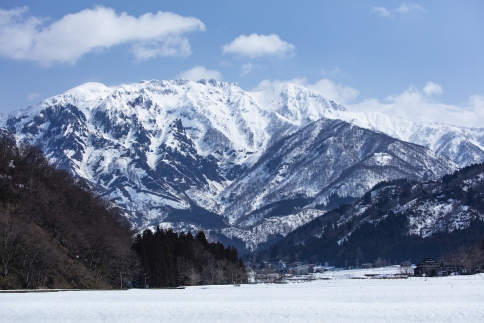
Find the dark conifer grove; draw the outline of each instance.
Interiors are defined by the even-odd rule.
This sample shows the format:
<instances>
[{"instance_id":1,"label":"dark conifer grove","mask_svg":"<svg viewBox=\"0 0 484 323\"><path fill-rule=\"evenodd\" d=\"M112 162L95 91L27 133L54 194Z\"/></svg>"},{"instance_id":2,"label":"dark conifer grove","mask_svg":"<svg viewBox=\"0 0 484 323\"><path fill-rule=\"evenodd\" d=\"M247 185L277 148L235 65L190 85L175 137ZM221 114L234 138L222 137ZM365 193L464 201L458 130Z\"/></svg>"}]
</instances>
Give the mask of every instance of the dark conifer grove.
<instances>
[{"instance_id":1,"label":"dark conifer grove","mask_svg":"<svg viewBox=\"0 0 484 323\"><path fill-rule=\"evenodd\" d=\"M191 233L176 233L171 230L162 230L158 228L155 232L148 230L136 236L133 248L140 257L141 265L141 271L137 281L138 286L157 287L204 284L222 284L246 282L247 278L244 264L238 256L235 247L225 247L219 242L209 244L203 231L199 231L194 238Z\"/></svg>"}]
</instances>

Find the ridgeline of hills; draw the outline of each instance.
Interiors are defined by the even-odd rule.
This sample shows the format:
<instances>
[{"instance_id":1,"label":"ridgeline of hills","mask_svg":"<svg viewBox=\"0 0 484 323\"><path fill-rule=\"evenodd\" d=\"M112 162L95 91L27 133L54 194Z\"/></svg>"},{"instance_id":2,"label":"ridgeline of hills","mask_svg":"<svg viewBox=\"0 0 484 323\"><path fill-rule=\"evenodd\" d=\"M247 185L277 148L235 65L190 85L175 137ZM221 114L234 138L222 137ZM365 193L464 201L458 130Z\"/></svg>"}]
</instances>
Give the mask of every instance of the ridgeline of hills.
<instances>
[{"instance_id":1,"label":"ridgeline of hills","mask_svg":"<svg viewBox=\"0 0 484 323\"><path fill-rule=\"evenodd\" d=\"M477 164L460 169L437 180L419 182L406 179L401 179L377 184L361 198L351 205L341 205L295 230L271 247L258 253L246 256L252 260L269 260L281 258L290 262L306 260L314 263L329 262L337 266L353 266L364 263L372 263L378 259L390 259L391 263L409 260L415 262L430 256L436 259L448 256L462 249L481 243L484 237L484 164Z\"/></svg>"},{"instance_id":2,"label":"ridgeline of hills","mask_svg":"<svg viewBox=\"0 0 484 323\"><path fill-rule=\"evenodd\" d=\"M0 289L37 288L61 288L104 289L119 288L123 279L124 286L155 287L230 282L234 275L241 279L245 278L242 264L235 249L215 243L208 243L202 232L195 237L158 229L153 233L148 230L134 239L132 230L125 217L120 215L119 208L110 202L96 196L82 180L74 178L64 170L57 169L50 164L39 149L26 144L17 146L13 138L3 135L0 139Z\"/></svg>"}]
</instances>

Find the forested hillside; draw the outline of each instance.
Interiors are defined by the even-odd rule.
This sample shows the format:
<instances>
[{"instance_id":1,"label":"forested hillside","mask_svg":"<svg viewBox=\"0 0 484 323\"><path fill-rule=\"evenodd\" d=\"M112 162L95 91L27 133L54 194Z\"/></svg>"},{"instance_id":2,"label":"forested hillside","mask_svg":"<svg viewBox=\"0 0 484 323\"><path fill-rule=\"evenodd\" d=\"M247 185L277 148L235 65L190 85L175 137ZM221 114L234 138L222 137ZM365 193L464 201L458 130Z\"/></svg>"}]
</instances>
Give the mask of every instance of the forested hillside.
<instances>
[{"instance_id":1,"label":"forested hillside","mask_svg":"<svg viewBox=\"0 0 484 323\"><path fill-rule=\"evenodd\" d=\"M0 138L0 289L37 288L120 288L122 279L125 288L131 285L157 287L191 284L228 283L234 278L246 279L243 265L234 248L230 247L225 248L221 243L209 243L201 230L194 238L190 233L186 235L158 229L153 233L148 230L134 239L129 223L119 213L115 205L94 195L82 180L75 179L65 171L56 169L48 163L40 150L27 144L18 147L12 138L5 135Z\"/></svg>"},{"instance_id":2,"label":"forested hillside","mask_svg":"<svg viewBox=\"0 0 484 323\"><path fill-rule=\"evenodd\" d=\"M131 273L137 265L136 254L130 249L132 242L132 233L126 223L122 223L114 208L107 202L96 197L65 171L56 169L48 163L40 150L27 144L17 147L14 141L5 136L0 139L0 253L1 267L0 288L111 288L119 285L120 272Z\"/></svg>"},{"instance_id":3,"label":"forested hillside","mask_svg":"<svg viewBox=\"0 0 484 323\"><path fill-rule=\"evenodd\" d=\"M289 261L329 262L339 266L352 266L366 262L374 263L378 258L393 263L411 259L414 263L428 256L438 259L479 244L484 237L484 164L477 164L462 169L435 181L430 181L421 183L404 179L380 183L352 205L343 205L321 216L292 232L272 247L257 254L263 260L282 258Z\"/></svg>"}]
</instances>

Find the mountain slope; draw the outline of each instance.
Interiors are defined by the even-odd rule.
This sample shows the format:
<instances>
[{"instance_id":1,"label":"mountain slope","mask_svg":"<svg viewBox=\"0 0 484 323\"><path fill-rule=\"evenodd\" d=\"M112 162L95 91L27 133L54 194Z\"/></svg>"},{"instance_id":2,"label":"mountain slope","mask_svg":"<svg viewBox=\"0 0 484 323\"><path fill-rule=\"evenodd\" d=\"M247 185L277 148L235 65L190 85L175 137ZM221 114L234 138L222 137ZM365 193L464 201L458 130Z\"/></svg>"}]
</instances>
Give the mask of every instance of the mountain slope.
<instances>
[{"instance_id":1,"label":"mountain slope","mask_svg":"<svg viewBox=\"0 0 484 323\"><path fill-rule=\"evenodd\" d=\"M18 141L26 140L41 147L53 163L89 181L94 188L120 205L126 210L132 222L142 227L156 219L160 222L172 209L189 209L191 200L185 195L185 191L191 188L201 189L206 194L217 194L253 164L268 145L279 138L292 133L323 115L324 111L339 106L313 91L297 101L299 106L287 105L278 112L265 93L253 95L244 91L234 84L203 80L197 83L184 80L173 81L151 81L109 89L102 84L88 83L42 102L38 106L12 114L4 121L4 127L17 136ZM287 86L274 95L280 100L292 100L292 92L302 90ZM267 107L259 105L258 101L267 102ZM190 196L195 200L204 196Z\"/></svg>"},{"instance_id":2,"label":"mountain slope","mask_svg":"<svg viewBox=\"0 0 484 323\"><path fill-rule=\"evenodd\" d=\"M341 197L357 197L362 195L370 188L381 181L403 177L421 179L432 178L448 172L455 168L455 164L449 160L437 155L424 147L404 142L379 133L360 128L339 120L320 119L290 136L283 139L269 148L247 174L227 188L222 196L228 204L223 213L233 222L241 216L271 203L301 195L314 198L313 203L326 204L330 195L335 194Z\"/></svg>"},{"instance_id":3,"label":"mountain slope","mask_svg":"<svg viewBox=\"0 0 484 323\"><path fill-rule=\"evenodd\" d=\"M468 128L432 122L415 122L395 117L388 116L380 113L353 113L354 119L344 119L357 125L368 129L382 132L387 134L392 137L405 141L425 146L439 154L445 155L462 167L477 163L484 162L484 130L481 128Z\"/></svg>"},{"instance_id":4,"label":"mountain slope","mask_svg":"<svg viewBox=\"0 0 484 323\"><path fill-rule=\"evenodd\" d=\"M452 252L461 247L473 245L480 242L484 236L484 164L476 164L447 175L438 180L419 182L403 179L378 184L354 204L341 206L311 221L290 233L278 243L261 254L266 258L281 257L293 260L311 259L315 261L330 261L340 266L345 264L345 260L349 260L351 265L364 262L373 262L378 257L385 259L408 260L409 256L414 261L430 256L438 258Z\"/></svg>"},{"instance_id":5,"label":"mountain slope","mask_svg":"<svg viewBox=\"0 0 484 323\"><path fill-rule=\"evenodd\" d=\"M337 120L321 119L270 147L248 173L228 187L220 196L220 204L225 206L223 213L237 230L230 228L222 231L243 240L249 249L256 249L258 243L263 243L271 239L271 235L285 235L290 231L324 213L321 208L328 209L332 203L342 203L352 201L361 196L369 189L379 182L399 178L422 180L438 177L455 169L454 163L424 147L408 143ZM298 210L304 206L303 212ZM287 206L282 207L283 201Z\"/></svg>"},{"instance_id":6,"label":"mountain slope","mask_svg":"<svg viewBox=\"0 0 484 323\"><path fill-rule=\"evenodd\" d=\"M392 118L385 122L349 112L342 106L313 90L287 83L258 93L245 92L237 84L202 80L195 82L186 80L164 81L152 80L110 88L98 83L87 83L41 102L35 106L3 117L0 126L14 135L18 142L27 141L40 147L52 163L87 181L96 192L118 204L134 227L141 229L158 224L168 227L195 229L202 227L216 229L227 236L234 226L246 236L245 243L253 245L250 239L265 240L268 232L288 233L288 229L274 230L274 220L264 220L268 217L296 214L295 208L280 214L275 204L302 199L304 203L297 202L297 208L352 199L362 194L376 182L404 176L419 179L441 175L455 169L455 164L425 148L404 142L429 138L416 130L420 126ZM439 149L462 165L484 157L479 145L484 130L453 127L455 133L448 136L444 125L426 145ZM260 239L251 231L257 224L268 228ZM294 223L310 220L313 216L301 216ZM405 141L394 140L383 134L387 133ZM446 140L451 135L458 139Z\"/></svg>"}]
</instances>

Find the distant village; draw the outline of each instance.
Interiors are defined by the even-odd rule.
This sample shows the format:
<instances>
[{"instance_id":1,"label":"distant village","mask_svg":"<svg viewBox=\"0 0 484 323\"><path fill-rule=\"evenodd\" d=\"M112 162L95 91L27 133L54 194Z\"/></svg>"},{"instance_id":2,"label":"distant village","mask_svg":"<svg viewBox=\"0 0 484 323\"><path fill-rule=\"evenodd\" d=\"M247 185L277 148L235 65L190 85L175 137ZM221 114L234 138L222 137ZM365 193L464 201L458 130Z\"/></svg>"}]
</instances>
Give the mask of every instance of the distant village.
<instances>
[{"instance_id":1,"label":"distant village","mask_svg":"<svg viewBox=\"0 0 484 323\"><path fill-rule=\"evenodd\" d=\"M340 272L349 271L357 269L367 269L369 273L364 275L364 277L353 277L356 278L406 278L410 276L427 277L474 274L484 271L482 266L473 264L470 269L462 260L457 261L452 259L437 261L430 257L422 259L418 264L413 264L409 261L403 261L398 264L387 265L388 261L376 261L373 263L363 263L356 266L348 266L344 268L333 266L326 262L325 264L312 264L307 261L302 261L290 263L280 260L275 260L271 262L262 261L257 263L245 262L249 278L249 282L256 283L264 282L267 283L274 283L283 282L287 280L304 280L309 281L319 279L324 279L321 274L332 272ZM376 269L378 268L386 268L393 269L392 273L382 275L370 273L370 269Z\"/></svg>"}]
</instances>

